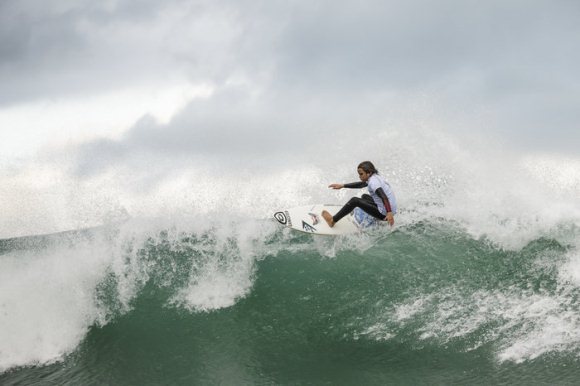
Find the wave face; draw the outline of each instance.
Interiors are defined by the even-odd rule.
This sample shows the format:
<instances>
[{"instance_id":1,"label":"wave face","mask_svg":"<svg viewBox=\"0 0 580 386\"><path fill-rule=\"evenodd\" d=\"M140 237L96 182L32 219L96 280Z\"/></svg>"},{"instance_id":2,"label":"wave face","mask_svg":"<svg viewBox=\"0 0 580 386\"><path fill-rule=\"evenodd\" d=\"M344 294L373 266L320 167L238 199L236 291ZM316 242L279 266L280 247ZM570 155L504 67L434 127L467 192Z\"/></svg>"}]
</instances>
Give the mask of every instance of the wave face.
<instances>
[{"instance_id":1,"label":"wave face","mask_svg":"<svg viewBox=\"0 0 580 386\"><path fill-rule=\"evenodd\" d=\"M169 165L122 166L81 180L55 167L32 166L17 177L4 175L1 180L17 187L0 226L0 384L45 382L91 384L259 383L356 384L414 383L449 384L573 383L580 375L576 365L580 348L580 204L580 161L570 158L510 154L486 144L465 145L439 134L406 135L394 131L375 135L376 140L361 147L352 141L348 160L334 156L313 164L288 160L271 163L260 160L246 169L208 159ZM337 238L319 238L281 228L270 216L277 210L306 203L342 203L357 191L328 191L327 184L356 180L352 158L374 153L373 161L396 191L400 209L394 230ZM41 192L50 189L53 199L43 199ZM151 174L164 176L154 183L148 179Z\"/></svg>"},{"instance_id":2,"label":"wave face","mask_svg":"<svg viewBox=\"0 0 580 386\"><path fill-rule=\"evenodd\" d=\"M572 241L578 239L580 229L574 224L565 224L517 249L508 249L487 238L475 238L456 223L441 219L400 225L394 231L340 238L318 238L281 228L272 220L240 220L169 223L130 220L121 225L51 235L2 240L0 265L1 343L0 362L2 384L48 380L52 382L167 383L238 383L353 383L410 382L421 378L444 383L451 381L509 384L526 378L529 382L572 381L580 375L575 365L580 345L580 255Z\"/></svg>"}]
</instances>

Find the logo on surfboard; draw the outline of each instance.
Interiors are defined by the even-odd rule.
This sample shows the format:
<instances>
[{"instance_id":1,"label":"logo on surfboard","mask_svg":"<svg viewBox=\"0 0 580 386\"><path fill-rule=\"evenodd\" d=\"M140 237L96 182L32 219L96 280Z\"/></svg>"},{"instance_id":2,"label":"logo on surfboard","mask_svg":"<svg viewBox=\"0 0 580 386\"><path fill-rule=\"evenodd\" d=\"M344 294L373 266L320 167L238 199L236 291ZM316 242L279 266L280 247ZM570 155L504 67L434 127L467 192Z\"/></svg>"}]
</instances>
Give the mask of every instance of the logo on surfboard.
<instances>
[{"instance_id":1,"label":"logo on surfboard","mask_svg":"<svg viewBox=\"0 0 580 386\"><path fill-rule=\"evenodd\" d=\"M283 225L288 225L286 226L292 227L292 222L289 214L288 211L281 212L280 210L280 212L276 212L274 215L274 217L277 221Z\"/></svg>"},{"instance_id":2,"label":"logo on surfboard","mask_svg":"<svg viewBox=\"0 0 580 386\"><path fill-rule=\"evenodd\" d=\"M319 216L317 214L313 213L309 212L311 213L308 213L310 216L312 220L312 224L315 225L317 225L319 221Z\"/></svg>"},{"instance_id":3,"label":"logo on surfboard","mask_svg":"<svg viewBox=\"0 0 580 386\"><path fill-rule=\"evenodd\" d=\"M316 228L315 228L304 221L302 221L302 227L304 231L308 232L312 232L312 233L316 232Z\"/></svg>"},{"instance_id":4,"label":"logo on surfboard","mask_svg":"<svg viewBox=\"0 0 580 386\"><path fill-rule=\"evenodd\" d=\"M284 212L276 212L274 215L275 219L280 223L284 225L286 225L288 221L286 216Z\"/></svg>"}]
</instances>

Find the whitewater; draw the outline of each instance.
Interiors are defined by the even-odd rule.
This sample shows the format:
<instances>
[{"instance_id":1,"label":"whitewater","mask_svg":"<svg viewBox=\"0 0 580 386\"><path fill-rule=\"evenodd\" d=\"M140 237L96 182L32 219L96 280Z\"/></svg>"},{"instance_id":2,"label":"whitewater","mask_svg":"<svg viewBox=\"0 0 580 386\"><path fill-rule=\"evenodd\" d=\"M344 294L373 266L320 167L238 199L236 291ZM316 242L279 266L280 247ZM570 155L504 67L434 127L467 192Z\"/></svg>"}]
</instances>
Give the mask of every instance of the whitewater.
<instances>
[{"instance_id":1,"label":"whitewater","mask_svg":"<svg viewBox=\"0 0 580 386\"><path fill-rule=\"evenodd\" d=\"M58 164L39 161L2 169L0 236L0 383L216 384L374 384L422 382L432 384L568 384L579 378L580 339L580 159L570 156L523 153L480 139L472 140L431 131L401 131L390 129L375 135L376 140L357 147L347 140L332 142L341 154L323 158L315 152L302 159L267 157L227 161L206 157L183 158L178 166L165 164L162 158L143 159L80 179L64 160ZM282 228L271 216L279 209L312 203L345 203L357 190L327 190L328 183L357 181L356 164L369 158L395 189L400 209L394 229L345 237L319 238Z\"/></svg>"}]
</instances>

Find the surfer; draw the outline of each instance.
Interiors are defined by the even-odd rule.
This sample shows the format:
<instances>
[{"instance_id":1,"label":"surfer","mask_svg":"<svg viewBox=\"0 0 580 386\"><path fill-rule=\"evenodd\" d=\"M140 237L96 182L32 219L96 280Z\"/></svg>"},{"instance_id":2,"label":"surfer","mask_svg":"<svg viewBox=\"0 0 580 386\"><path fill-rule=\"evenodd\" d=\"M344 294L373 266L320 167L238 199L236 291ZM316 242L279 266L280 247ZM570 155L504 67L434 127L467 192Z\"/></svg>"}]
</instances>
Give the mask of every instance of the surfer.
<instances>
[{"instance_id":1,"label":"surfer","mask_svg":"<svg viewBox=\"0 0 580 386\"><path fill-rule=\"evenodd\" d=\"M396 214L397 208L396 200L393 192L389 184L379 173L370 161L364 161L358 165L357 170L361 181L344 184L332 184L328 187L333 189L352 188L359 188L368 187L369 194L363 194L361 198L357 197L352 198L333 216L326 210L322 210L322 216L331 228L342 218L358 207L370 215L380 220L387 221L392 227L394 224L394 214Z\"/></svg>"}]
</instances>

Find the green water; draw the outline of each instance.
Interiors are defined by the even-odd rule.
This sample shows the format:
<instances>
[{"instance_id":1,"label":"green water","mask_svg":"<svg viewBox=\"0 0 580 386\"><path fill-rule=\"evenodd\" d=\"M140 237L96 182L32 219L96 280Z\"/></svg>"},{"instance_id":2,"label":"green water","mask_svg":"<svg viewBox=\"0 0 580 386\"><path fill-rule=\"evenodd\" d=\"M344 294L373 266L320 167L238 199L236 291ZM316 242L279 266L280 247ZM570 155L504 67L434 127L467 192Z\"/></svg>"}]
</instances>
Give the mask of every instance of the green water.
<instances>
[{"instance_id":1,"label":"green water","mask_svg":"<svg viewBox=\"0 0 580 386\"><path fill-rule=\"evenodd\" d=\"M163 235L141 244L134 254L146 275L127 308L117 305L115 283L121 280L108 273L95 289L95 296L108 305L107 321L92 322L76 347L52 363L29 363L7 369L0 377L0 384L109 384L113 385L200 384L242 385L246 384L429 385L576 384L580 383L579 345L574 331L564 331L571 326L580 326L578 288L562 278L561 271L575 253L572 247L550 238L537 239L516 250L505 250L485 240L478 240L451 226L443 230L431 224L417 224L384 236L361 240L362 249L327 240L317 240L308 235L274 233L254 247L260 249L247 273L251 286L234 297L233 305L202 310L171 299L192 279L197 285L208 261L219 259L219 270L235 277L243 251L234 239L224 244L215 244L210 233L202 237L188 235L170 241ZM35 245L35 254L41 254L46 245ZM14 252L14 243L0 259ZM220 278L205 275L211 284ZM219 285L210 287L213 291L226 290ZM326 248L336 248L331 255L325 253ZM203 292L211 302L213 293Z\"/></svg>"}]
</instances>

